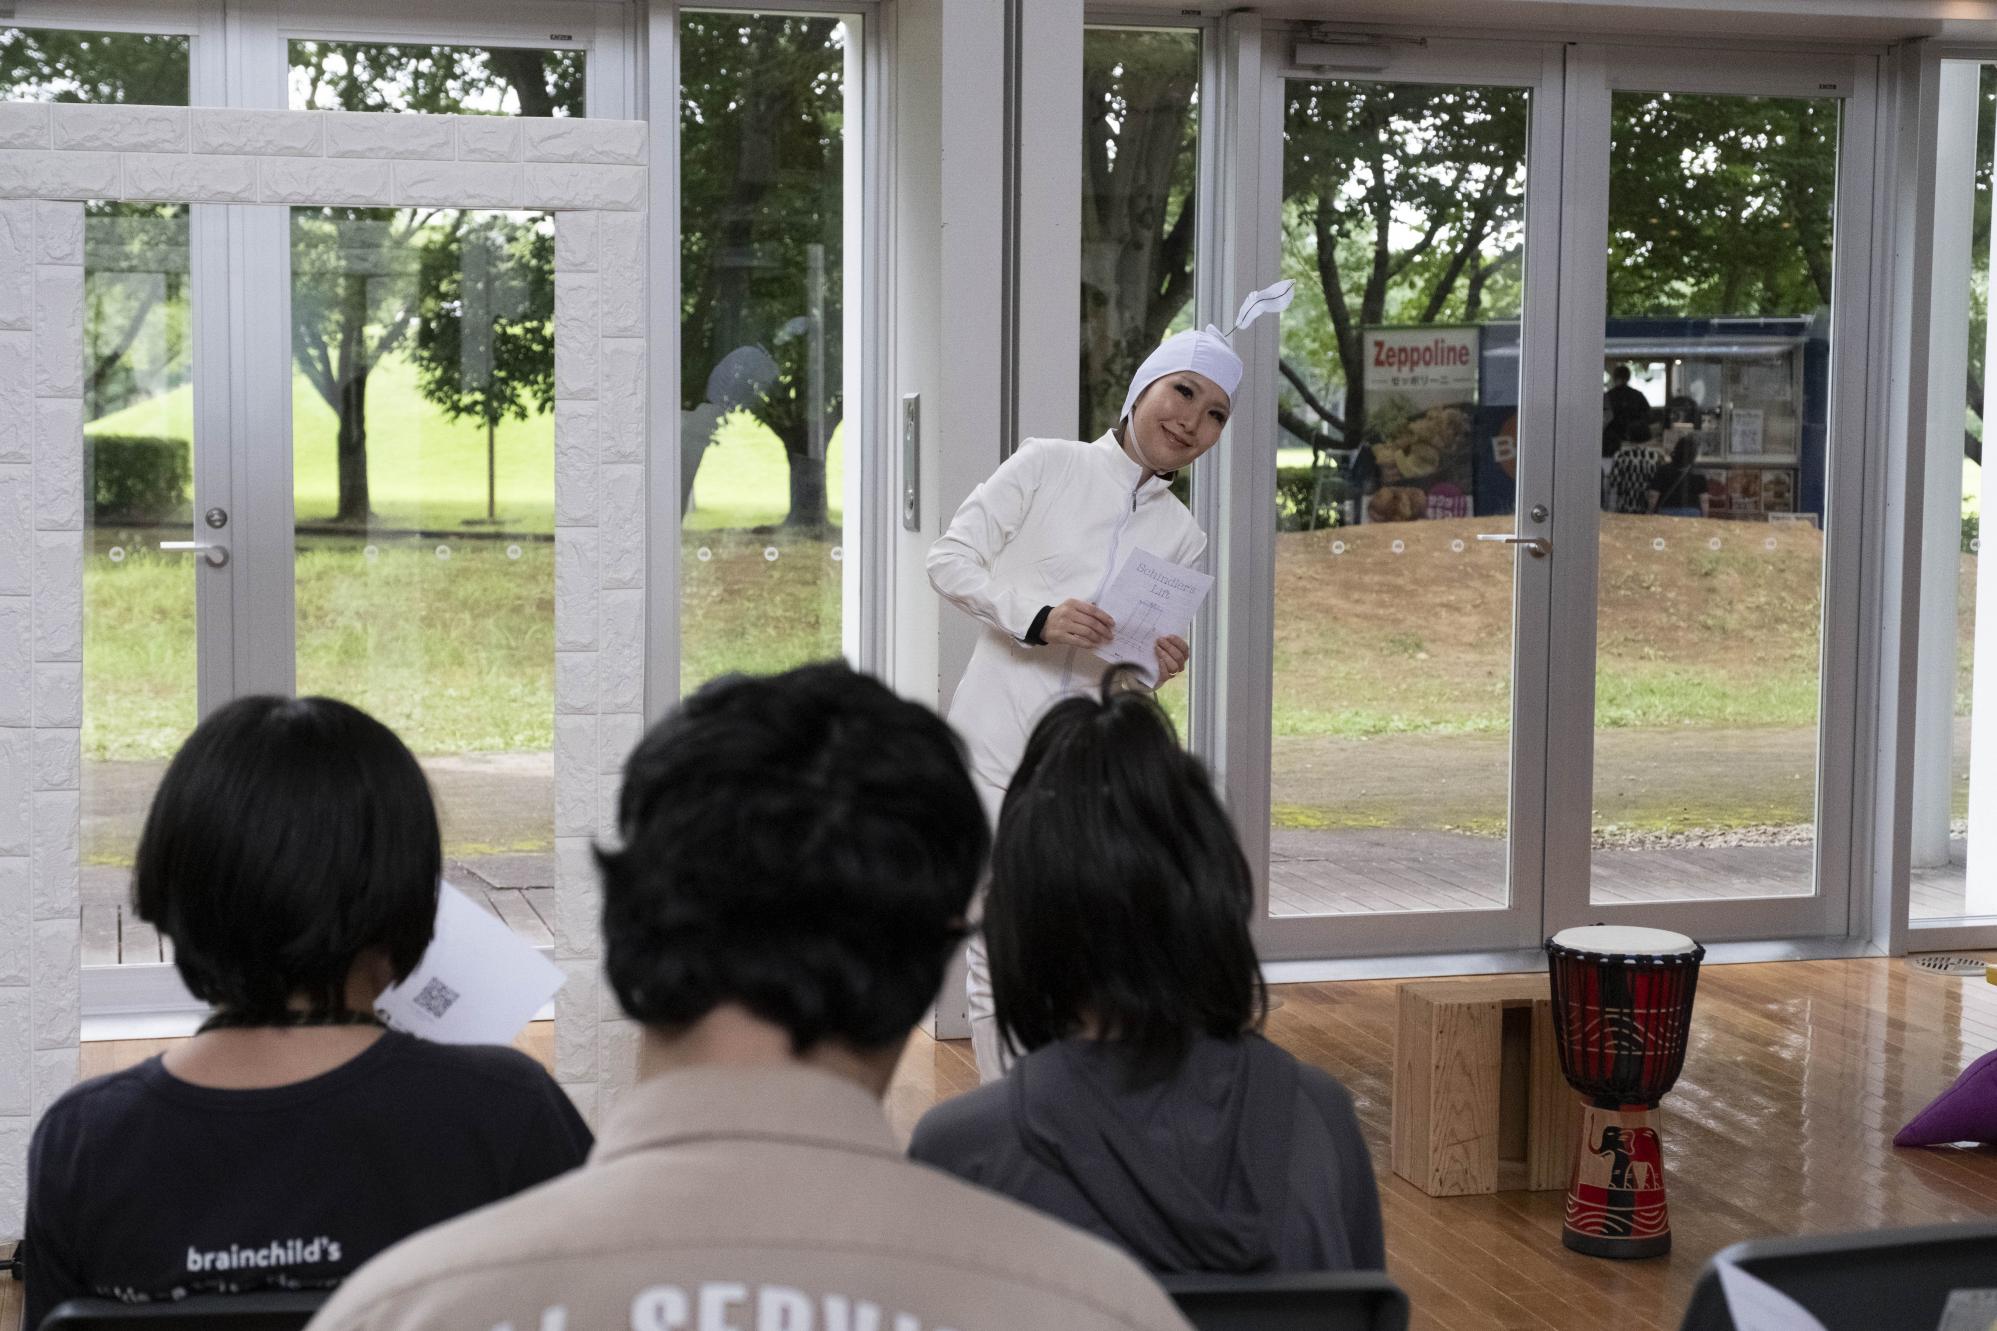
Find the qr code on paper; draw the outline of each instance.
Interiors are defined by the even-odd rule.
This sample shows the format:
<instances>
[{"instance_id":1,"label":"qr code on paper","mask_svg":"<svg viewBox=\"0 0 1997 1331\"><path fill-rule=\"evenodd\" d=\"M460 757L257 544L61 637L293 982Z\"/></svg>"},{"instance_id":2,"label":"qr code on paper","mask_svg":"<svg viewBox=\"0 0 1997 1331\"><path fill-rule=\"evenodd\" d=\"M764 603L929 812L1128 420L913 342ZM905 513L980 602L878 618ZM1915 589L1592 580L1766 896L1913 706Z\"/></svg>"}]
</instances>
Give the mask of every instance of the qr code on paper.
<instances>
[{"instance_id":1,"label":"qr code on paper","mask_svg":"<svg viewBox=\"0 0 1997 1331\"><path fill-rule=\"evenodd\" d=\"M413 998L415 1004L433 1017L442 1019L459 997L458 992L445 984L440 979L432 977Z\"/></svg>"}]
</instances>

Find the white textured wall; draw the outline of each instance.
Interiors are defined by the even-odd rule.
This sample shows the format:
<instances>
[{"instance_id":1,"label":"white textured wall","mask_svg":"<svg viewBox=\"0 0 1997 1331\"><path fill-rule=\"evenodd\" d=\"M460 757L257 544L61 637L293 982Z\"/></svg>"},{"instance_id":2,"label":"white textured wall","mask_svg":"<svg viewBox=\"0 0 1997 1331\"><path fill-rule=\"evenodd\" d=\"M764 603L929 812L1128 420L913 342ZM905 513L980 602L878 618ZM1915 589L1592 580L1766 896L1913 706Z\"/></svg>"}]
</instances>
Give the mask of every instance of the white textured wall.
<instances>
[{"instance_id":1,"label":"white textured wall","mask_svg":"<svg viewBox=\"0 0 1997 1331\"><path fill-rule=\"evenodd\" d=\"M83 208L79 202L0 201L0 507L0 1236L21 1232L27 1140L34 1118L76 1079L79 1029L79 887L83 488L82 419Z\"/></svg>"},{"instance_id":2,"label":"white textured wall","mask_svg":"<svg viewBox=\"0 0 1997 1331\"><path fill-rule=\"evenodd\" d=\"M642 730L646 523L644 474L651 441L646 389L645 268L646 125L638 122L0 103L0 1238L20 1232L27 1137L36 1112L75 1081L79 1027L78 899L83 545L83 208L86 199L154 199L193 203L444 205L557 211L556 698L557 957L571 978L557 1004L557 1076L589 1116L634 1077L635 1031L603 997L597 936L598 895L591 841L613 833L618 771Z\"/></svg>"},{"instance_id":3,"label":"white textured wall","mask_svg":"<svg viewBox=\"0 0 1997 1331\"><path fill-rule=\"evenodd\" d=\"M568 212L557 219L556 272L556 818L557 960L569 978L556 1001L556 1075L591 1121L635 1078L635 1026L623 1018L600 982L599 885L591 848L596 839L614 837L620 767L643 731L646 548L645 467L648 445L643 212Z\"/></svg>"}]
</instances>

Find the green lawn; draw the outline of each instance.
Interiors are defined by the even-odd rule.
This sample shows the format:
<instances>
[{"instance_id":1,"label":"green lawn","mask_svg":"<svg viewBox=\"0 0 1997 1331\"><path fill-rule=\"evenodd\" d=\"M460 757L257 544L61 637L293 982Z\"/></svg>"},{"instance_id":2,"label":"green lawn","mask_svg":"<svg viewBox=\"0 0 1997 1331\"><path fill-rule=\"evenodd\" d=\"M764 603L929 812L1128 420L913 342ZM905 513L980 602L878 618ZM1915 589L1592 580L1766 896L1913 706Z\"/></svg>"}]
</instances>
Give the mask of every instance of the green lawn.
<instances>
[{"instance_id":1,"label":"green lawn","mask_svg":"<svg viewBox=\"0 0 1997 1331\"><path fill-rule=\"evenodd\" d=\"M484 437L476 424L440 422L418 396L408 365L387 363L370 385L373 502L382 528L371 538L302 536L296 565L299 689L338 693L381 715L424 754L547 750L552 741L553 675L552 438L545 416L500 431L500 510L514 539L472 527L459 539L395 537L396 527L453 532L484 513ZM1399 736L1460 736L1498 745L1511 722L1510 560L1473 558L1474 535L1502 518L1278 535L1274 730L1280 743L1341 743ZM1789 528L1769 547L1766 527L1618 516L1604 521L1596 723L1603 732L1706 734L1813 727L1816 718L1822 546L1815 532ZM688 688L727 670L769 671L839 653L843 587L837 539L796 536L777 528L787 506L787 466L780 444L748 417L727 420L701 464L683 546L682 679ZM108 550L132 538L112 529L98 533L86 569L86 753L100 760L169 755L195 719L191 563L142 549L115 563ZM295 386L297 510L306 522L334 509L333 415L302 380ZM1284 797L1300 826L1336 810L1364 817L1368 762L1313 778L1325 789ZM186 433L191 398L181 390L93 423L93 431ZM1681 809L1711 783L1713 763L1686 762L1658 796ZM838 495L841 450L835 440L828 481ZM1184 685L1164 697L1183 725ZM1972 602L1974 558L1964 558L1964 591ZM1433 759L1443 781L1453 758Z\"/></svg>"},{"instance_id":2,"label":"green lawn","mask_svg":"<svg viewBox=\"0 0 1997 1331\"><path fill-rule=\"evenodd\" d=\"M442 528L486 516L486 444L483 426L473 420L448 421L418 393L414 366L404 358L390 358L368 377L369 495L382 526ZM744 412L725 418L699 464L687 527L695 531L780 523L788 507L788 463L777 438ZM545 532L553 527L553 425L551 416L538 415L528 420L503 422L496 433L496 505L508 529ZM293 377L295 506L301 523L327 519L337 510L336 416L303 376ZM192 388L185 386L91 422L92 433L192 436ZM828 448L827 483L834 524L842 519L843 431L835 431Z\"/></svg>"}]
</instances>

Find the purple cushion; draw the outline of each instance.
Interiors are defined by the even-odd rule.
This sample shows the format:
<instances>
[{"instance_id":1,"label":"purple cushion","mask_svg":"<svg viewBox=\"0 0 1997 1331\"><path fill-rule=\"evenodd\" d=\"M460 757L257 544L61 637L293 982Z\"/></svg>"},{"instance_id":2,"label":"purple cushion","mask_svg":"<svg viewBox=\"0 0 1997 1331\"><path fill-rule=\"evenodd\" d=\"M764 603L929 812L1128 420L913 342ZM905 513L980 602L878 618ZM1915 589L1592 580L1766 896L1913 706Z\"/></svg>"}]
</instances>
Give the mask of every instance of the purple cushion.
<instances>
[{"instance_id":1,"label":"purple cushion","mask_svg":"<svg viewBox=\"0 0 1997 1331\"><path fill-rule=\"evenodd\" d=\"M1894 1138L1894 1146L1924 1146L1966 1141L1985 1143L1997 1142L1997 1049L1976 1059L1951 1087L1921 1111Z\"/></svg>"}]
</instances>

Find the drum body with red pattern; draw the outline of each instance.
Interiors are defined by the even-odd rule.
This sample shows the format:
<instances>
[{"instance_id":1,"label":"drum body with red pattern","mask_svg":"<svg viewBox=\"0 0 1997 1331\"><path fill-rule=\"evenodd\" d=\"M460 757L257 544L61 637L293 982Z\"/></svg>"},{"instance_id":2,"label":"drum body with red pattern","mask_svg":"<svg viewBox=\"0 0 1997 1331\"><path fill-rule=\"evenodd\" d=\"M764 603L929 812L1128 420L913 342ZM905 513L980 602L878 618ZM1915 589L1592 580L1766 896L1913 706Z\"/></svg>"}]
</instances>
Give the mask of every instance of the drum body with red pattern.
<instances>
[{"instance_id":1,"label":"drum body with red pattern","mask_svg":"<svg viewBox=\"0 0 1997 1331\"><path fill-rule=\"evenodd\" d=\"M1702 947L1683 935L1661 930L1600 925L1564 930L1547 941L1554 1030L1563 1074L1586 1101L1563 1227L1564 1245L1591 1255L1624 1258L1655 1256L1670 1251L1670 1236L1656 1108L1683 1068Z\"/></svg>"}]
</instances>

